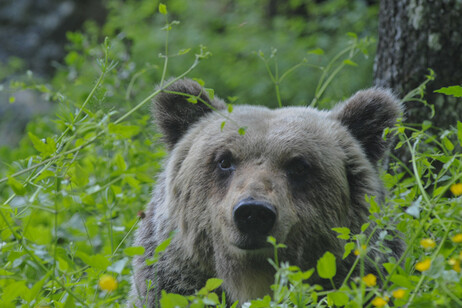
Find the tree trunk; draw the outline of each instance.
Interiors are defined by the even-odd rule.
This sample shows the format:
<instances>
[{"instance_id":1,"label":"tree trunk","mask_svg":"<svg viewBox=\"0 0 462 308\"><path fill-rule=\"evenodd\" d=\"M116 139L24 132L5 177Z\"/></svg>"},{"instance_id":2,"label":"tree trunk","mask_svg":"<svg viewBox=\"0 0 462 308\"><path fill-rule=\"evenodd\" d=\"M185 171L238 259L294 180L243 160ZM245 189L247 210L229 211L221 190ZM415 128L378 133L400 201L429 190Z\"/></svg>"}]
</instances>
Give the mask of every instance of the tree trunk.
<instances>
[{"instance_id":1,"label":"tree trunk","mask_svg":"<svg viewBox=\"0 0 462 308\"><path fill-rule=\"evenodd\" d=\"M458 0L382 0L380 4L379 29L379 38L375 66L375 85L391 88L402 97L424 81L430 67L436 74L436 79L428 84L425 98L429 104L434 105L436 112L434 118L430 119L430 109L419 102L406 102L406 123L420 123L425 120L429 120L437 127L444 128L454 124L462 118L462 100L432 92L442 87L462 84L462 2Z\"/></svg>"}]
</instances>

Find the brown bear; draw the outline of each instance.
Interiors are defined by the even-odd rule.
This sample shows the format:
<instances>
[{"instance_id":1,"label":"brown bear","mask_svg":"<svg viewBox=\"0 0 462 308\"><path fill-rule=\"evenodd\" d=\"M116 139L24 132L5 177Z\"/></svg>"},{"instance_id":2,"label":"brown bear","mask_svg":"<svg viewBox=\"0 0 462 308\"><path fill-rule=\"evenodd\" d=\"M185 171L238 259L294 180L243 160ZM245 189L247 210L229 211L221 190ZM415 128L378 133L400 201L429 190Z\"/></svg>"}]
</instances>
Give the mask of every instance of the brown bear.
<instances>
[{"instance_id":1,"label":"brown bear","mask_svg":"<svg viewBox=\"0 0 462 308\"><path fill-rule=\"evenodd\" d=\"M139 307L146 303L152 307L160 298L160 290L182 294L192 294L204 286L208 278L216 277L223 280L222 288L229 303L237 300L241 303L270 293L274 270L266 259L273 257L273 247L266 241L269 235L288 247L279 251L279 258L305 270L316 267L317 261L327 250L336 255L337 273L334 280L339 285L352 266L355 255L342 260L345 242L337 237L334 227L348 227L354 235L360 232L361 225L368 221L369 207L364 195L375 196L378 203L383 203L385 192L378 175L377 163L387 149L389 141L381 137L385 128L393 126L402 110L400 103L389 91L375 88L359 92L329 112L308 107L286 107L273 110L262 106L234 106L233 112L228 112L227 105L217 97L210 98L206 91L196 82L186 79L175 82L159 94L154 103L154 117L169 151L164 170L158 177L152 199L136 235L135 246L145 246L145 254L135 258L132 297L135 304ZM372 248L369 253L370 259L382 263L389 257L398 257L403 250L400 239L385 241L389 248L387 253ZM152 257L155 247L168 238L173 231L177 231L156 265L146 266L145 260ZM329 287L330 281L313 276L309 282ZM377 266L370 262L366 266L365 273L377 273ZM371 242L377 241L379 235L376 231ZM246 127L245 135L238 132L241 127Z\"/></svg>"}]
</instances>

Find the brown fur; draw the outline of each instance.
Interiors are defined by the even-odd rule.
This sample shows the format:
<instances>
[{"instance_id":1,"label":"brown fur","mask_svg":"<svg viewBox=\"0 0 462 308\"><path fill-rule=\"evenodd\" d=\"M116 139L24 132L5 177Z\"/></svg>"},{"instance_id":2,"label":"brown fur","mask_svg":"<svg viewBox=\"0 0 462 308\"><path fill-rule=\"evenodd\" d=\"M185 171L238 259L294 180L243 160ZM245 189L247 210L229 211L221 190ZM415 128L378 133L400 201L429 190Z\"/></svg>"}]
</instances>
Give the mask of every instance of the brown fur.
<instances>
[{"instance_id":1,"label":"brown fur","mask_svg":"<svg viewBox=\"0 0 462 308\"><path fill-rule=\"evenodd\" d=\"M336 237L333 227L349 227L352 233L359 233L361 225L368 220L368 205L365 201L364 195L375 196L379 203L384 202L384 190L379 180L376 165L389 145L382 137L383 129L393 125L401 111L400 103L390 92L380 89L363 90L331 111L322 111L307 107L290 107L273 110L258 106L236 106L230 115L225 109L225 104L218 98L211 100L197 83L190 80L181 80L170 86L167 90L201 97L207 104L186 102L186 97L169 93L161 93L154 104L155 119L170 151L164 172L159 176L151 201L136 236L135 244L146 247L146 255L135 258L132 296L137 305L147 302L150 308L160 297L160 290L188 295L202 287L208 278L217 277L224 280L222 287L228 298L228 302L238 300L242 303L269 293L274 271L266 260L273 255L272 248L259 239L254 240L263 246L252 249L241 249L247 242L233 220L233 209L240 201L250 197L271 204L277 213L275 222L268 234L288 247L280 251L280 259L305 269L316 267L316 261L327 251L333 252L338 262L335 281L341 282L351 267L354 256L342 260L344 242ZM144 262L153 255L153 249L174 231L178 231L156 266L146 266ZM390 256L398 257L403 247L399 239L388 243L393 252L388 255L372 250L369 257L383 261ZM218 168L221 157L229 157L235 169L227 173ZM223 130L219 130L224 117L211 110L208 105L229 117ZM315 276L310 282L328 286L328 282ZM155 287L151 291L146 290L146 280L151 280ZM376 272L376 268L371 264L366 264L366 272ZM238 132L238 127L248 127L243 137ZM372 244L378 239L374 234Z\"/></svg>"}]
</instances>

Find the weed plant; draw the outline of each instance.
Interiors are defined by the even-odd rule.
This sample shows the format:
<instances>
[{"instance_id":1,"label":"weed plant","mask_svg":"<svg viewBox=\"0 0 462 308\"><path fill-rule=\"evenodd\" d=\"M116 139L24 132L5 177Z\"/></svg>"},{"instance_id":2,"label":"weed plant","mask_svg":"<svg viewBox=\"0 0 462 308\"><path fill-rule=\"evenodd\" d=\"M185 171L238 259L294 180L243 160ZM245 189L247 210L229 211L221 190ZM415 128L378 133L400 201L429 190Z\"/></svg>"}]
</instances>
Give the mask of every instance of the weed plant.
<instances>
[{"instance_id":1,"label":"weed plant","mask_svg":"<svg viewBox=\"0 0 462 308\"><path fill-rule=\"evenodd\" d=\"M68 35L73 45L66 59L69 68L60 72L52 85L37 84L33 77L10 84L12 88L38 91L59 105L55 114L32 122L27 126L27 134L16 149L2 148L0 152L0 264L0 307L120 307L126 304L131 282L131 258L144 252L143 248L130 246L133 232L144 215L142 210L149 201L150 191L166 151L158 141L159 135L152 131L148 109L151 100L163 89L176 80L190 75L211 55L204 46L176 50L169 43L169 34L179 23L170 20L166 5L159 5L159 14L163 16L165 45L159 62L134 71L127 60L126 40L120 36L105 40L101 46L92 41L93 37L76 33ZM305 282L316 270L320 277L331 281L336 274L335 257L328 252L318 261L316 268L305 271L278 260L278 251L285 246L269 238L275 249L275 257L269 261L277 270L271 294L247 303L228 303L213 292L222 284L218 279L210 279L204 287L191 296L162 293L161 307L255 307L462 307L462 158L460 152L462 145L462 122L456 122L448 131L433 127L430 119L420 124L400 123L384 132L384 138L397 138L396 148L407 147L412 157L410 162L393 161L382 179L390 193L386 205L377 204L369 195L371 221L377 224L373 232L380 232L380 242L373 243L363 234L351 234L349 229L338 226L334 229L345 242L345 257L354 253L361 274L356 277L350 274L343 282L329 290ZM325 108L324 94L345 67L355 66L358 54L366 54L370 39L360 39L354 34L349 34L349 42L323 66L306 59L283 68L279 67L276 51L255 53L273 85L272 95L279 106L287 105L287 100L281 94L284 80L304 67L322 72L311 105ZM378 277L364 271L363 264L369 249L385 250L381 243L398 233L408 245L400 260L390 260L385 265L385 274ZM151 70L160 70L159 87L146 93L144 76ZM168 79L170 65L178 59L191 61L175 78ZM425 88L424 84L404 98L432 106L422 99ZM440 91L449 95L461 96L462 87L454 86ZM168 243L158 247L153 263ZM89 56L98 59L95 65L85 62ZM311 53L322 54L322 49L313 49ZM230 111L235 98L229 96ZM373 225L364 224L362 233ZM88 76L94 76L95 82L88 82ZM59 78L71 81L58 83ZM430 73L428 81L435 77Z\"/></svg>"}]
</instances>

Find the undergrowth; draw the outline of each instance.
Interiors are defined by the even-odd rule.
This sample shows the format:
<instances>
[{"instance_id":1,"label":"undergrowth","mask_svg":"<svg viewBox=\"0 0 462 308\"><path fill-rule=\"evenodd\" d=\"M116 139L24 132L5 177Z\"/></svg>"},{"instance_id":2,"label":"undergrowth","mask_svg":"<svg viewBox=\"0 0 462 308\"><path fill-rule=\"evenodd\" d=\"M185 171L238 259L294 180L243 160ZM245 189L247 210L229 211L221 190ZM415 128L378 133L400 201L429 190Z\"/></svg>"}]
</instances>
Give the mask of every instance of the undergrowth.
<instances>
[{"instance_id":1,"label":"undergrowth","mask_svg":"<svg viewBox=\"0 0 462 308\"><path fill-rule=\"evenodd\" d=\"M56 114L31 122L17 149L2 148L0 152L0 250L0 307L120 307L126 304L131 282L131 257L143 253L142 247L130 247L131 239L148 201L156 173L161 169L165 151L158 141L159 135L152 131L148 104L161 90L176 80L190 74L211 55L204 46L176 50L169 43L169 34L178 22L169 20L166 6L160 4L159 11L164 17L165 48L158 62L133 72L125 61L127 49L123 36L106 39L102 45L90 44L83 34L69 34L72 43L86 49L84 56L72 51L67 55L72 84L56 86L37 83L33 77L10 84L11 89L38 91L57 104ZM328 252L319 260L316 268L305 271L277 259L277 252L285 246L270 239L275 248L275 259L269 260L277 270L271 294L242 305L249 307L377 307L396 306L419 307L462 307L462 277L460 266L462 257L462 122L454 123L451 129L443 130L433 127L430 119L419 125L402 122L385 132L384 138L397 138L396 148L406 148L411 154L410 162L393 161L382 179L390 193L385 206L377 205L371 197L370 219L375 222L381 239L386 241L392 234L381 230L398 230L408 246L400 260L391 260L385 264L386 274L378 277L362 271L359 277L348 276L342 284L329 291L305 282L316 270L320 277L332 280L336 273L334 256ZM342 69L355 66L358 55L367 54L371 39L360 39L351 32L347 46L321 65L306 58L279 72L276 49L268 53L257 51L255 57L261 58L273 84L276 101L279 106L288 105L281 95L282 82L291 74L302 69L319 70L320 76L311 105L324 107L323 95ZM210 279L205 287L192 296L162 293L161 307L238 306L213 293L222 283L217 279ZM357 261L354 266L361 267L369 249L385 249L380 243L371 243L364 234L351 234L347 228L336 228L339 237L345 241L345 257L354 253ZM160 70L159 87L141 98L137 86L145 86L140 78L151 69ZM187 59L191 65L172 79L167 79L169 65L178 58ZM422 101L425 83L403 99ZM94 82L79 83L78 74L93 74ZM456 96L462 88L455 86L449 91L441 91ZM97 66L85 62L90 56L97 59ZM312 49L311 53L322 57L323 49ZM124 85L121 81L127 73L131 76ZM227 100L231 105L236 99L230 96ZM372 226L364 224L362 233Z\"/></svg>"}]
</instances>

